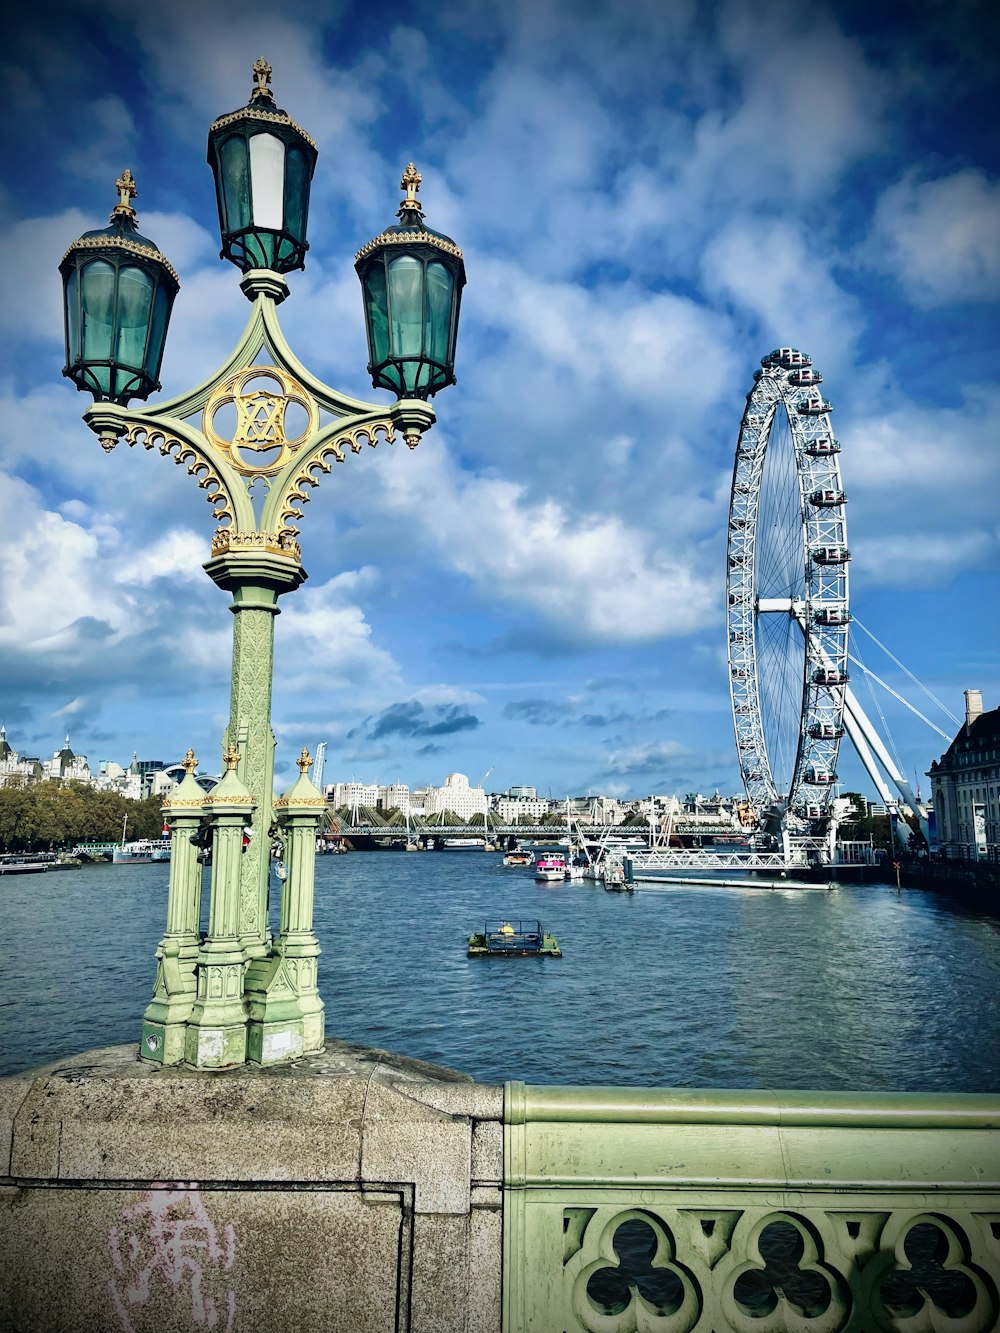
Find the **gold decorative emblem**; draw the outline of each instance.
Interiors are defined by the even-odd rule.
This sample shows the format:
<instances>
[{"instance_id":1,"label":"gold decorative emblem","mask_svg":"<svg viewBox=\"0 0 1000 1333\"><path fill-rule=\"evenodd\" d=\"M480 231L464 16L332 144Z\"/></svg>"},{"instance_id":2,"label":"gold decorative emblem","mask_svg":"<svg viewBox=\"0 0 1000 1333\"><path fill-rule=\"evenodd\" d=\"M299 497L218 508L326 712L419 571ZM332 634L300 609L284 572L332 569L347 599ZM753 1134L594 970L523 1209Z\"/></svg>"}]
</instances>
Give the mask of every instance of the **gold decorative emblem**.
<instances>
[{"instance_id":1,"label":"gold decorative emblem","mask_svg":"<svg viewBox=\"0 0 1000 1333\"><path fill-rule=\"evenodd\" d=\"M185 759L182 762L182 767L187 775L193 775L197 769L198 761L194 754L193 749L189 748L186 753Z\"/></svg>"},{"instance_id":2,"label":"gold decorative emblem","mask_svg":"<svg viewBox=\"0 0 1000 1333\"><path fill-rule=\"evenodd\" d=\"M223 755L224 766L227 771L234 771L237 767L240 761L240 753L238 749L235 745L230 744L227 748Z\"/></svg>"},{"instance_id":3,"label":"gold decorative emblem","mask_svg":"<svg viewBox=\"0 0 1000 1333\"><path fill-rule=\"evenodd\" d=\"M313 762L307 747L303 747L300 755L296 762L299 769L303 776L307 775L308 771L312 766Z\"/></svg>"},{"instance_id":4,"label":"gold decorative emblem","mask_svg":"<svg viewBox=\"0 0 1000 1333\"><path fill-rule=\"evenodd\" d=\"M232 376L215 389L204 409L203 430L210 442L226 454L237 471L247 476L276 475L319 426L318 408L313 398L291 375L279 368L268 366L253 366ZM289 421L294 414L299 420Z\"/></svg>"}]
</instances>

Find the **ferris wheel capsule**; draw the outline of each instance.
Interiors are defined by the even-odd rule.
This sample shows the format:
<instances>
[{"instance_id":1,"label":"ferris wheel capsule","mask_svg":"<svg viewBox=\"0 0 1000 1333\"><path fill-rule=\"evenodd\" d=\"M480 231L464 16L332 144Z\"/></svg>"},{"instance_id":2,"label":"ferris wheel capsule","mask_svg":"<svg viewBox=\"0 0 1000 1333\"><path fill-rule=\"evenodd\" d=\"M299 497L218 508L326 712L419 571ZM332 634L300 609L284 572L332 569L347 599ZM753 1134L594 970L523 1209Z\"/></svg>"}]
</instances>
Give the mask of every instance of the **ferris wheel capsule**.
<instances>
[{"instance_id":1,"label":"ferris wheel capsule","mask_svg":"<svg viewBox=\"0 0 1000 1333\"><path fill-rule=\"evenodd\" d=\"M801 415L814 416L826 414L832 410L832 403L822 398L820 393L800 399L796 405L796 409Z\"/></svg>"}]
</instances>

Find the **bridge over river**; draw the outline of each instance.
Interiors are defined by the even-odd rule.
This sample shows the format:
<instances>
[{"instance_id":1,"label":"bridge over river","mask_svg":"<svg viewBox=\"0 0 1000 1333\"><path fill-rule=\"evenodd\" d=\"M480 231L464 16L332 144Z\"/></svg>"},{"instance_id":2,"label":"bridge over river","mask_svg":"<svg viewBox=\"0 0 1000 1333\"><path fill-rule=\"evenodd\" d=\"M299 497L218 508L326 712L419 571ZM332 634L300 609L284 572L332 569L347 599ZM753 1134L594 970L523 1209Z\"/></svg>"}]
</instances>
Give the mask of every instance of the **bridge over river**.
<instances>
[{"instance_id":1,"label":"bridge over river","mask_svg":"<svg viewBox=\"0 0 1000 1333\"><path fill-rule=\"evenodd\" d=\"M370 814L345 819L330 811L321 834L327 840L368 841L378 844L395 844L409 840L442 845L459 841L477 840L485 843L507 845L519 842L537 842L553 846L564 840L585 841L592 846L610 842L620 848L623 842L648 847L664 843L663 832L642 826L592 824L574 821L570 824L531 824L494 821L469 823L440 823L432 819L411 817L408 823L403 820L384 821ZM744 836L729 823L675 820L670 834L677 838L703 838L740 845Z\"/></svg>"}]
</instances>

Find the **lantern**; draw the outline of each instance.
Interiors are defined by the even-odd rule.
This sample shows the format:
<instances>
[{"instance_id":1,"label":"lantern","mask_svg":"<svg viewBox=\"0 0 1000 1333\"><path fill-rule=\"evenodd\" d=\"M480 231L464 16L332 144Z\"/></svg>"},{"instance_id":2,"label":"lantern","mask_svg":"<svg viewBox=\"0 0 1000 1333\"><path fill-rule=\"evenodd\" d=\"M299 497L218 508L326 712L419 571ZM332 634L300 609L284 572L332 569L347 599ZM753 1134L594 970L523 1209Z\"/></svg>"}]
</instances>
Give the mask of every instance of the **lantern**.
<instances>
[{"instance_id":1,"label":"lantern","mask_svg":"<svg viewBox=\"0 0 1000 1333\"><path fill-rule=\"evenodd\" d=\"M145 399L160 386L158 379L172 304L180 285L175 271L153 242L137 233L137 218L131 203L137 189L129 169L115 183L120 195L107 228L86 233L69 248L60 263L64 292L66 363L63 373L81 389L92 393L96 401L126 404L133 398Z\"/></svg>"},{"instance_id":2,"label":"lantern","mask_svg":"<svg viewBox=\"0 0 1000 1333\"><path fill-rule=\"evenodd\" d=\"M462 251L451 239L426 227L417 194L422 178L411 162L404 171L400 188L407 192L398 212L399 222L368 243L356 256L356 268L362 285L369 353L369 369L374 387L390 389L396 396L426 399L454 381L454 359L462 287L466 280Z\"/></svg>"},{"instance_id":3,"label":"lantern","mask_svg":"<svg viewBox=\"0 0 1000 1333\"><path fill-rule=\"evenodd\" d=\"M304 267L310 187L317 157L316 143L282 110L276 107L270 89L271 66L261 58L252 66L256 82L247 106L216 120L209 131L208 160L215 178L222 246L221 257L232 261L243 273L262 268L282 274Z\"/></svg>"}]
</instances>

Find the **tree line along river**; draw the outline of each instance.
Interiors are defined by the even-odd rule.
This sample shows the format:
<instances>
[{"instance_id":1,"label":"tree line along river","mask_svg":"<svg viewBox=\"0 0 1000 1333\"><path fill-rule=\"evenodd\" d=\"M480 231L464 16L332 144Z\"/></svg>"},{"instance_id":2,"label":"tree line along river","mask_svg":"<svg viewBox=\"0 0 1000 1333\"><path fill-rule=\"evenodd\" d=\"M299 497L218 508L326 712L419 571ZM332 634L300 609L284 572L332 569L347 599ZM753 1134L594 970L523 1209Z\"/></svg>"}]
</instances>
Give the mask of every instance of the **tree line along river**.
<instances>
[{"instance_id":1,"label":"tree line along river","mask_svg":"<svg viewBox=\"0 0 1000 1333\"><path fill-rule=\"evenodd\" d=\"M321 943L320 980L328 1035L460 1069L481 1081L881 1091L996 1091L1000 1081L1000 917L930 892L875 885L809 890L640 885L632 896L609 893L593 882L538 885L530 868L504 867L498 854L467 850L417 854L387 851L322 857L317 860L315 929ZM136 1040L155 972L154 952L165 925L167 864L104 865L5 879L0 894L0 1073L12 1073L87 1049ZM557 937L564 956L551 959L469 959L466 938L496 916L538 920Z\"/></svg>"}]
</instances>

